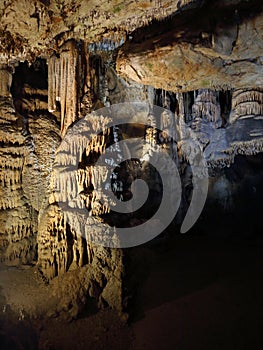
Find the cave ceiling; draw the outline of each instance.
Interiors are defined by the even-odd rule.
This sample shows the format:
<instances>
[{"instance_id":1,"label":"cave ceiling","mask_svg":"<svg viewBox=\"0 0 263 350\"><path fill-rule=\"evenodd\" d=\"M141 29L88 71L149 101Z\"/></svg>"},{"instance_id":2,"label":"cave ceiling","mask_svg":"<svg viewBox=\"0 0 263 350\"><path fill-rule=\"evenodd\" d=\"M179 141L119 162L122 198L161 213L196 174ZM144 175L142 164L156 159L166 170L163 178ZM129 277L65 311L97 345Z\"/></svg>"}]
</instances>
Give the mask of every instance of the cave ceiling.
<instances>
[{"instance_id":1,"label":"cave ceiling","mask_svg":"<svg viewBox=\"0 0 263 350\"><path fill-rule=\"evenodd\" d=\"M262 2L257 0L247 1L238 0L210 1L191 0L177 1L118 1L38 0L33 2L28 0L16 1L0 1L0 31L1 35L0 52L0 62L12 64L19 60L32 60L38 56L47 57L67 40L74 39L94 43L104 40L111 41L120 46L124 43L117 58L117 69L120 74L141 83L173 91L186 91L202 88L242 88L262 86L262 33L263 29L262 10Z\"/></svg>"}]
</instances>

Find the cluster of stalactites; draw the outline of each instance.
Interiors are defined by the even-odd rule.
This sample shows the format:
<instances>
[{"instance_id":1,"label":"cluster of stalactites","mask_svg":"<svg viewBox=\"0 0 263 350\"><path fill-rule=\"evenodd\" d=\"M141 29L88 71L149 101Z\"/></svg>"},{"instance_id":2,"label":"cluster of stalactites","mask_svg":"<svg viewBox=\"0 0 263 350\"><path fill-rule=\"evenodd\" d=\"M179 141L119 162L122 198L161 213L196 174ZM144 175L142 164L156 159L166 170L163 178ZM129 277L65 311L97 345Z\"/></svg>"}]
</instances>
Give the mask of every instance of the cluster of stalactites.
<instances>
[{"instance_id":1,"label":"cluster of stalactites","mask_svg":"<svg viewBox=\"0 0 263 350\"><path fill-rule=\"evenodd\" d=\"M192 107L192 115L194 119L206 119L207 121L215 123L215 127L220 127L222 124L221 111L217 96L217 92L209 89L200 89Z\"/></svg>"},{"instance_id":2,"label":"cluster of stalactites","mask_svg":"<svg viewBox=\"0 0 263 350\"><path fill-rule=\"evenodd\" d=\"M256 90L245 90L240 89L234 91L232 97L232 105L230 117L230 123L234 122L238 119L242 119L253 118L257 116L263 116L263 90L258 89Z\"/></svg>"},{"instance_id":3,"label":"cluster of stalactites","mask_svg":"<svg viewBox=\"0 0 263 350\"><path fill-rule=\"evenodd\" d=\"M68 208L88 209L91 215L97 216L109 212L109 207L105 201L102 205L100 201L103 195L100 190L101 184L105 182L107 176L106 165L96 166L96 162L99 156L105 153L108 140L110 136L110 128L104 128L102 133L98 134L95 132L103 125L107 125L108 118L93 116L93 120L89 115L88 123L85 118L82 119L83 125L79 125L81 131L76 133L74 139L68 134L58 150L52 174L52 182L51 186L54 190L50 198L50 203L57 202L67 204ZM87 143L87 132L92 138ZM105 162L111 160L111 155L109 154ZM71 165L71 167L64 167Z\"/></svg>"},{"instance_id":4,"label":"cluster of stalactites","mask_svg":"<svg viewBox=\"0 0 263 350\"><path fill-rule=\"evenodd\" d=\"M57 163L54 168L53 181L54 188L58 190L53 193L49 202L57 201L61 203L68 203L69 207L82 209L85 207L90 210L92 215L100 215L109 212L109 208L105 205L98 204L101 197L101 193L98 190L105 179L105 169L102 167L98 167L90 165L86 165L83 169L77 167L71 171L64 171L64 163L67 158L67 154L62 152L61 157L57 157ZM101 135L96 135L87 146L85 150L85 153L87 157L91 154L95 154L98 156L104 153L106 148L105 137L107 136L108 130L106 130L106 133Z\"/></svg>"},{"instance_id":5,"label":"cluster of stalactites","mask_svg":"<svg viewBox=\"0 0 263 350\"><path fill-rule=\"evenodd\" d=\"M89 52L93 53L102 52L106 52L113 51L117 48L124 44L124 43L126 39L124 36L115 35L115 37L105 38L98 42L89 44Z\"/></svg>"},{"instance_id":6,"label":"cluster of stalactites","mask_svg":"<svg viewBox=\"0 0 263 350\"><path fill-rule=\"evenodd\" d=\"M47 278L50 279L57 275L65 272L70 268L82 267L86 263L91 263L93 257L90 245L86 243L82 236L77 234L73 228L69 228L68 223L67 213L63 213L57 207L50 207L49 212L50 220L45 226L40 227L40 233L38 239L38 243L41 251L40 258L40 262L43 270ZM88 258L88 262L84 260Z\"/></svg>"},{"instance_id":7,"label":"cluster of stalactites","mask_svg":"<svg viewBox=\"0 0 263 350\"><path fill-rule=\"evenodd\" d=\"M78 118L79 106L79 75L81 60L78 50L77 44L73 41L69 41L63 45L58 56L54 54L49 58L48 65L48 108L50 112L54 112L58 109L58 105L60 105L61 121L61 135L63 138L69 126Z\"/></svg>"},{"instance_id":8,"label":"cluster of stalactites","mask_svg":"<svg viewBox=\"0 0 263 350\"><path fill-rule=\"evenodd\" d=\"M150 145L154 148L157 143L157 135L156 122L154 114L150 113L148 116L147 121L147 126L145 134L145 141Z\"/></svg>"},{"instance_id":9,"label":"cluster of stalactites","mask_svg":"<svg viewBox=\"0 0 263 350\"><path fill-rule=\"evenodd\" d=\"M87 115L75 127L69 130L58 150L53 170L51 187L53 192L49 199L50 205L41 222L38 241L41 260L41 265L46 277L49 279L70 269L92 263L94 248L90 242L103 239L107 240L113 236L114 231L111 227L101 235L101 231L98 225L99 216L109 212L110 208L109 203L101 187L107 180L108 170L106 163L112 159L111 152L106 149L107 144L112 136L111 129L106 127L109 119L103 116ZM96 165L97 158L106 152L107 156L104 164ZM118 142L117 130L113 129L114 141ZM91 141L87 140L88 133ZM111 185L111 181L105 185Z\"/></svg>"}]
</instances>

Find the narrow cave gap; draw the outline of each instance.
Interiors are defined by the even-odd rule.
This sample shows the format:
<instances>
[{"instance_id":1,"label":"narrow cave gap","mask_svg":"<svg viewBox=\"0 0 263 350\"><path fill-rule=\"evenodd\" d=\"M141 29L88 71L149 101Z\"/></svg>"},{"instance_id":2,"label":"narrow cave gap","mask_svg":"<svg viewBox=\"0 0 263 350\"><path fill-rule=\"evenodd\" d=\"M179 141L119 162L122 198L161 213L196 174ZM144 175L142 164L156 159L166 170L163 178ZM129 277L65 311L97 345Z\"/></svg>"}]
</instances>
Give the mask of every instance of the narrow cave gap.
<instances>
[{"instance_id":1,"label":"narrow cave gap","mask_svg":"<svg viewBox=\"0 0 263 350\"><path fill-rule=\"evenodd\" d=\"M184 111L185 122L190 122L192 119L192 107L195 101L195 98L197 94L197 91L191 91L183 93Z\"/></svg>"},{"instance_id":2,"label":"narrow cave gap","mask_svg":"<svg viewBox=\"0 0 263 350\"><path fill-rule=\"evenodd\" d=\"M155 89L155 99L154 103L158 106L162 106L162 89Z\"/></svg>"},{"instance_id":3,"label":"narrow cave gap","mask_svg":"<svg viewBox=\"0 0 263 350\"><path fill-rule=\"evenodd\" d=\"M100 79L101 75L103 75L104 66L102 61L102 57L99 55L92 55L90 58L89 63L90 61L91 77L91 81L92 87L91 85L92 90L94 93L94 101L98 100L100 97L100 91L101 83Z\"/></svg>"},{"instance_id":4,"label":"narrow cave gap","mask_svg":"<svg viewBox=\"0 0 263 350\"><path fill-rule=\"evenodd\" d=\"M221 116L223 121L222 125L223 127L228 123L231 110L232 96L232 91L230 90L220 90L219 93L219 102L221 110Z\"/></svg>"},{"instance_id":5,"label":"narrow cave gap","mask_svg":"<svg viewBox=\"0 0 263 350\"><path fill-rule=\"evenodd\" d=\"M175 93L171 93L170 96L171 101L170 105L170 109L172 113L177 113L178 115L178 108L179 106L178 101L176 97L176 94Z\"/></svg>"},{"instance_id":6,"label":"narrow cave gap","mask_svg":"<svg viewBox=\"0 0 263 350\"><path fill-rule=\"evenodd\" d=\"M18 66L16 67L13 75L13 79L11 87L11 93L13 97L14 104L16 111L25 117L28 115L24 112L23 99L31 98L35 99L36 97L44 102L47 102L47 95L41 93L41 94L36 91L36 93L28 95L26 88L28 86L32 89L39 90L43 90L43 91L48 89L48 71L47 67L46 60L39 58L31 64L30 66L28 62L20 62Z\"/></svg>"},{"instance_id":7,"label":"narrow cave gap","mask_svg":"<svg viewBox=\"0 0 263 350\"><path fill-rule=\"evenodd\" d=\"M87 241L85 237L82 237L83 250L82 257L82 264L85 265L90 263L92 261L89 261L88 252L88 245Z\"/></svg>"},{"instance_id":8,"label":"narrow cave gap","mask_svg":"<svg viewBox=\"0 0 263 350\"><path fill-rule=\"evenodd\" d=\"M66 270L68 270L73 261L73 251L74 239L73 235L71 231L71 229L68 223L66 225L66 230L67 248L67 263Z\"/></svg>"},{"instance_id":9,"label":"narrow cave gap","mask_svg":"<svg viewBox=\"0 0 263 350\"><path fill-rule=\"evenodd\" d=\"M76 251L76 264L79 265L80 255L80 254L77 248Z\"/></svg>"},{"instance_id":10,"label":"narrow cave gap","mask_svg":"<svg viewBox=\"0 0 263 350\"><path fill-rule=\"evenodd\" d=\"M56 255L54 255L54 275L57 276L58 274L58 265Z\"/></svg>"},{"instance_id":11,"label":"narrow cave gap","mask_svg":"<svg viewBox=\"0 0 263 350\"><path fill-rule=\"evenodd\" d=\"M178 106L178 102L175 93L161 89L154 89L154 101L153 101L155 105L161 107L165 108L169 108L171 111L173 113L177 112ZM168 97L170 101L170 106L166 105L166 101L165 100L166 96Z\"/></svg>"}]
</instances>

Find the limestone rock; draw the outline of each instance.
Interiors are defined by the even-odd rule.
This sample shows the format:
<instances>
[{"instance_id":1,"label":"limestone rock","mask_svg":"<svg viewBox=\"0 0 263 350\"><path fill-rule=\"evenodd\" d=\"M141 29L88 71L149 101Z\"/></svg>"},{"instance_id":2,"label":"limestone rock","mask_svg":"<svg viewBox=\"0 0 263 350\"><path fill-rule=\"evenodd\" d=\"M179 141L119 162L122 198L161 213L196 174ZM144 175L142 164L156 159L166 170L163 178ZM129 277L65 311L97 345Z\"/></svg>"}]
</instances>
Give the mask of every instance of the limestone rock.
<instances>
[{"instance_id":1,"label":"limestone rock","mask_svg":"<svg viewBox=\"0 0 263 350\"><path fill-rule=\"evenodd\" d=\"M122 75L130 78L137 82L171 91L182 91L197 90L201 88L221 89L258 87L262 86L262 61L263 49L261 40L263 28L262 3L256 0L246 4L237 2L233 3L226 1L216 1L207 4L205 7L175 15L172 19L162 22L162 31L158 31L158 26L150 25L140 32L135 32L133 40L127 41L120 50L117 62L117 71Z\"/></svg>"}]
</instances>

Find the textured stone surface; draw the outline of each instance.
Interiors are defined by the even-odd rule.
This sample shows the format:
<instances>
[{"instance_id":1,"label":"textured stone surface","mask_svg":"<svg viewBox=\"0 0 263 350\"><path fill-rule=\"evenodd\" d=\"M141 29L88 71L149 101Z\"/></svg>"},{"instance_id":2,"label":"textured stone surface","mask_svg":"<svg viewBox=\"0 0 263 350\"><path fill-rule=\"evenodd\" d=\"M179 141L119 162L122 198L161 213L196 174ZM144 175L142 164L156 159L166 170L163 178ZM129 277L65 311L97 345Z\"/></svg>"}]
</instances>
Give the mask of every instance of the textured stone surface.
<instances>
[{"instance_id":1,"label":"textured stone surface","mask_svg":"<svg viewBox=\"0 0 263 350\"><path fill-rule=\"evenodd\" d=\"M117 61L117 70L121 75L129 77L138 82L171 91L186 91L207 88L217 89L258 87L262 86L262 59L263 53L262 38L263 26L262 5L261 1L254 1L247 3L241 1L234 3L223 1L215 1L202 8L175 15L172 19L162 22L158 25L150 25L141 31L135 32L133 40L124 44L120 51Z\"/></svg>"},{"instance_id":2,"label":"textured stone surface","mask_svg":"<svg viewBox=\"0 0 263 350\"><path fill-rule=\"evenodd\" d=\"M1 100L1 128L0 132L1 146L1 208L0 212L1 220L1 241L3 239L2 250L5 246L1 259L15 263L19 262L28 263L33 261L36 257L36 241L38 222L38 214L42 207L46 205L47 195L49 187L50 175L54 153L60 139L56 123L40 112L47 108L44 102L37 102L36 96L47 96L47 90L36 90L28 85L22 86L24 97L15 102L17 107L19 103L21 115L14 107L14 103L10 92L11 86L10 73L6 70L1 70L2 81Z\"/></svg>"},{"instance_id":3,"label":"textured stone surface","mask_svg":"<svg viewBox=\"0 0 263 350\"><path fill-rule=\"evenodd\" d=\"M197 0L171 1L170 0L160 1L140 0L135 2L120 1L56 0L44 1L38 0L33 2L29 0L9 0L1 2L0 7L0 30L1 36L0 53L1 60L7 61L8 59L25 58L31 59L32 55L36 56L40 53L47 53L47 51L51 51L66 40L73 38L78 39L85 39L92 42L103 36L107 31L106 38L117 42L126 37L126 33L132 31L138 27L148 23L153 19L162 19L181 8L198 5L201 1Z\"/></svg>"}]
</instances>

